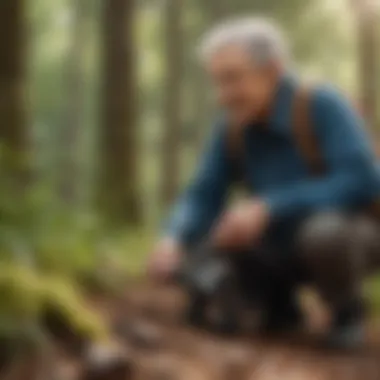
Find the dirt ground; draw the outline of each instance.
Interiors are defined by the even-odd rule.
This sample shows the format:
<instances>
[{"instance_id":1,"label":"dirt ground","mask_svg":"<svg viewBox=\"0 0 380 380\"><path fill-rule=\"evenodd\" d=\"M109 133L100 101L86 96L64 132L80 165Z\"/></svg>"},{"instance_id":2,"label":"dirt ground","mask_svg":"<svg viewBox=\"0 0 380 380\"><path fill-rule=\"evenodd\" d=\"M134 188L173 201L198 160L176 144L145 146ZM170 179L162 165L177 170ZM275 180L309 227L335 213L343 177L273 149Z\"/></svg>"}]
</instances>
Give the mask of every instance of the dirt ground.
<instances>
[{"instance_id":1,"label":"dirt ground","mask_svg":"<svg viewBox=\"0 0 380 380\"><path fill-rule=\"evenodd\" d=\"M183 323L182 315L186 302L185 297L176 289L159 289L154 286L131 286L124 296L116 300L95 297L91 299L91 304L107 321L113 332L113 338L110 344L93 346L87 350L84 356L76 355L61 351L56 347L40 360L40 374L36 377L32 376L34 366L24 360L24 372L12 373L8 371L0 376L0 380L56 380L195 380L252 380L376 380L380 380L380 345L376 343L378 335L373 327L368 326L368 341L365 348L355 352L341 352L327 351L318 344L318 340L313 336L266 337L255 334L244 334L240 337L227 338L192 328Z\"/></svg>"}]
</instances>

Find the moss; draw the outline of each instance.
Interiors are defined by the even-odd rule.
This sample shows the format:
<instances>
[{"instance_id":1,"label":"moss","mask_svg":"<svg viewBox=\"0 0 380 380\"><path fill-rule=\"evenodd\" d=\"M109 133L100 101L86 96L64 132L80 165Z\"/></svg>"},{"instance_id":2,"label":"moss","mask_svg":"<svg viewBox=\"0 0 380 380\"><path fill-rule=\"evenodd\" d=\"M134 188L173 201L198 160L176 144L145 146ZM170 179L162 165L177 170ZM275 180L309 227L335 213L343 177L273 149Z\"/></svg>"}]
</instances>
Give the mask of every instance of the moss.
<instances>
[{"instance_id":1,"label":"moss","mask_svg":"<svg viewBox=\"0 0 380 380\"><path fill-rule=\"evenodd\" d=\"M107 330L104 323L96 313L87 306L80 290L73 281L67 278L61 278L54 276L44 276L28 268L15 265L3 265L0 269L0 335L18 335L21 330L28 329L33 325L37 325L46 310L51 310L62 318L73 332L92 340L104 339L107 335Z\"/></svg>"},{"instance_id":2,"label":"moss","mask_svg":"<svg viewBox=\"0 0 380 380\"><path fill-rule=\"evenodd\" d=\"M380 315L380 276L378 275L370 278L365 282L364 289L366 297L369 300L371 313L376 316Z\"/></svg>"},{"instance_id":3,"label":"moss","mask_svg":"<svg viewBox=\"0 0 380 380\"><path fill-rule=\"evenodd\" d=\"M43 291L42 292L43 308L46 310L52 310L62 318L72 330L76 332L80 335L92 340L101 340L107 338L107 329L103 320L92 310L87 306L81 294L80 289L70 282L64 279L52 277L44 279Z\"/></svg>"}]
</instances>

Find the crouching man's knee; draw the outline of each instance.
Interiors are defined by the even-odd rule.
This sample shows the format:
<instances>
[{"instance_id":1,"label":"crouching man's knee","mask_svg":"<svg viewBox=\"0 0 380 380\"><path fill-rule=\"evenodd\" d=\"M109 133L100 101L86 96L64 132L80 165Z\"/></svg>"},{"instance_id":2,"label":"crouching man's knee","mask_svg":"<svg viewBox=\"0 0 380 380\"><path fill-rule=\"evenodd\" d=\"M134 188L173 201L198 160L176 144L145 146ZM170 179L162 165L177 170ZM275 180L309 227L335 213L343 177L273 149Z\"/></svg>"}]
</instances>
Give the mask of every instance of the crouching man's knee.
<instances>
[{"instance_id":1,"label":"crouching man's knee","mask_svg":"<svg viewBox=\"0 0 380 380\"><path fill-rule=\"evenodd\" d=\"M322 213L313 216L306 220L301 228L297 238L297 245L303 262L308 266L319 268L322 265L332 265L347 257L347 250L351 242L351 225L348 217L338 213Z\"/></svg>"},{"instance_id":2,"label":"crouching man's knee","mask_svg":"<svg viewBox=\"0 0 380 380\"><path fill-rule=\"evenodd\" d=\"M351 297L356 292L360 279L361 272L359 263L357 262L358 257L354 247L356 243L355 234L352 234L353 227L352 222L349 217L336 213L318 214L306 221L302 228L298 237L299 253L301 257L301 261L311 277L310 279L317 287L326 301L335 303Z\"/></svg>"}]
</instances>

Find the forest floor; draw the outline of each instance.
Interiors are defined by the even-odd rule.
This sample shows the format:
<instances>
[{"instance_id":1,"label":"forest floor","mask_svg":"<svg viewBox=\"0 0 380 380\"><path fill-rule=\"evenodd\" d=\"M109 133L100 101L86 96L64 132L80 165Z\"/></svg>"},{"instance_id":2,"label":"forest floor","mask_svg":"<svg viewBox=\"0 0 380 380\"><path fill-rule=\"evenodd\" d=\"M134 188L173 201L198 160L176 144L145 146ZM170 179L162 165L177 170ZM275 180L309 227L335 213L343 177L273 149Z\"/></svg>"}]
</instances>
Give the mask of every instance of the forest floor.
<instances>
[{"instance_id":1,"label":"forest floor","mask_svg":"<svg viewBox=\"0 0 380 380\"><path fill-rule=\"evenodd\" d=\"M64 329L63 334L37 358L29 355L16 359L5 369L0 369L0 380L278 380L380 380L380 323L373 318L367 322L367 342L363 349L350 352L341 352L323 349L316 334L271 337L248 333L233 337L227 337L193 328L184 323L183 316L187 301L185 296L178 288L153 286L140 280L132 280L125 287L125 293L114 296L95 293L87 297L88 305L107 325L110 336L105 342L87 345L86 350L79 350L73 333ZM320 304L308 294L304 294L302 300L308 322L309 329L321 333L328 323L328 314ZM379 300L379 282L374 281L368 288L370 298ZM134 268L141 268L141 256L134 261ZM373 306L377 309L379 305L374 302Z\"/></svg>"},{"instance_id":2,"label":"forest floor","mask_svg":"<svg viewBox=\"0 0 380 380\"><path fill-rule=\"evenodd\" d=\"M158 377L145 377L154 379L163 378L204 380L208 379L259 380L279 379L284 380L311 380L362 379L371 380L380 379L380 342L376 323L368 323L367 344L361 351L341 353L323 349L315 336L261 337L256 335L232 338L225 338L190 328L181 322L182 312L186 302L177 289L152 289L148 287L137 291L129 290L124 301L126 306L121 308L121 319L128 324L128 310L141 310L145 316L145 334L149 330L157 349L152 349L150 355L145 353L133 360L136 366L136 371L156 365L160 368L150 370ZM303 295L303 302L308 321L309 328L320 332L328 325L328 315L316 300L311 300L311 296ZM140 326L135 329L143 331L143 318L139 320ZM133 344L130 334L125 341L127 345ZM161 378L157 373L162 370Z\"/></svg>"},{"instance_id":3,"label":"forest floor","mask_svg":"<svg viewBox=\"0 0 380 380\"><path fill-rule=\"evenodd\" d=\"M367 296L371 301L372 316L367 322L367 341L365 347L359 351L351 352L338 352L321 348L315 336L266 337L255 334L246 334L242 337L228 338L189 327L183 323L183 311L187 301L177 289L162 289L141 283L129 285L121 298L114 300L95 297L92 304L114 330L115 338L129 365L130 376L117 378L84 377L80 380L123 380L127 378L133 380L295 380L380 380L380 323L377 321L380 309L380 278L376 277L367 282L365 287ZM328 321L328 315L320 304L306 295L303 300L310 330L323 331ZM138 273L144 259L143 253L134 256L133 263L134 273ZM142 239L137 239L136 247L140 248L138 242ZM132 252L144 252L138 248Z\"/></svg>"},{"instance_id":4,"label":"forest floor","mask_svg":"<svg viewBox=\"0 0 380 380\"><path fill-rule=\"evenodd\" d=\"M368 339L366 347L357 352L338 352L321 348L316 339L310 336L266 337L257 335L228 338L192 328L183 323L182 315L186 300L178 289L159 288L141 284L130 286L122 298L112 299L94 296L91 300L91 305L107 322L113 332L114 339L106 346L93 347L90 355L93 360L91 365L84 365L78 362L77 357L60 356L60 379L71 380L244 380L380 380L380 336L374 323L368 323ZM16 380L29 380L30 376ZM315 319L324 319L322 314ZM103 373L101 368L107 368Z\"/></svg>"}]
</instances>

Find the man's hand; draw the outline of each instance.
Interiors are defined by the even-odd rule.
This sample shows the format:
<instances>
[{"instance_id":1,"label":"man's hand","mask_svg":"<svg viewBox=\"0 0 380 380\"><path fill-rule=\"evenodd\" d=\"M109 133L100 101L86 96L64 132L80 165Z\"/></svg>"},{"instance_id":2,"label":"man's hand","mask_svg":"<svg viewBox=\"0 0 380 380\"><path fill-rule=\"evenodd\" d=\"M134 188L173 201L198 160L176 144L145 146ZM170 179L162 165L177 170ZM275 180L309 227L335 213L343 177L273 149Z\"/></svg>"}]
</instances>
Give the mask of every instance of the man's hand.
<instances>
[{"instance_id":1,"label":"man's hand","mask_svg":"<svg viewBox=\"0 0 380 380\"><path fill-rule=\"evenodd\" d=\"M169 281L173 276L179 268L183 255L182 248L178 242L171 238L165 238L158 242L151 255L148 262L148 275L154 280L162 282Z\"/></svg>"},{"instance_id":2,"label":"man's hand","mask_svg":"<svg viewBox=\"0 0 380 380\"><path fill-rule=\"evenodd\" d=\"M261 238L269 223L269 213L268 206L262 201L258 199L248 200L240 202L229 210L227 210L216 225L211 237L214 244L217 248L224 249L242 249L250 247Z\"/></svg>"}]
</instances>

